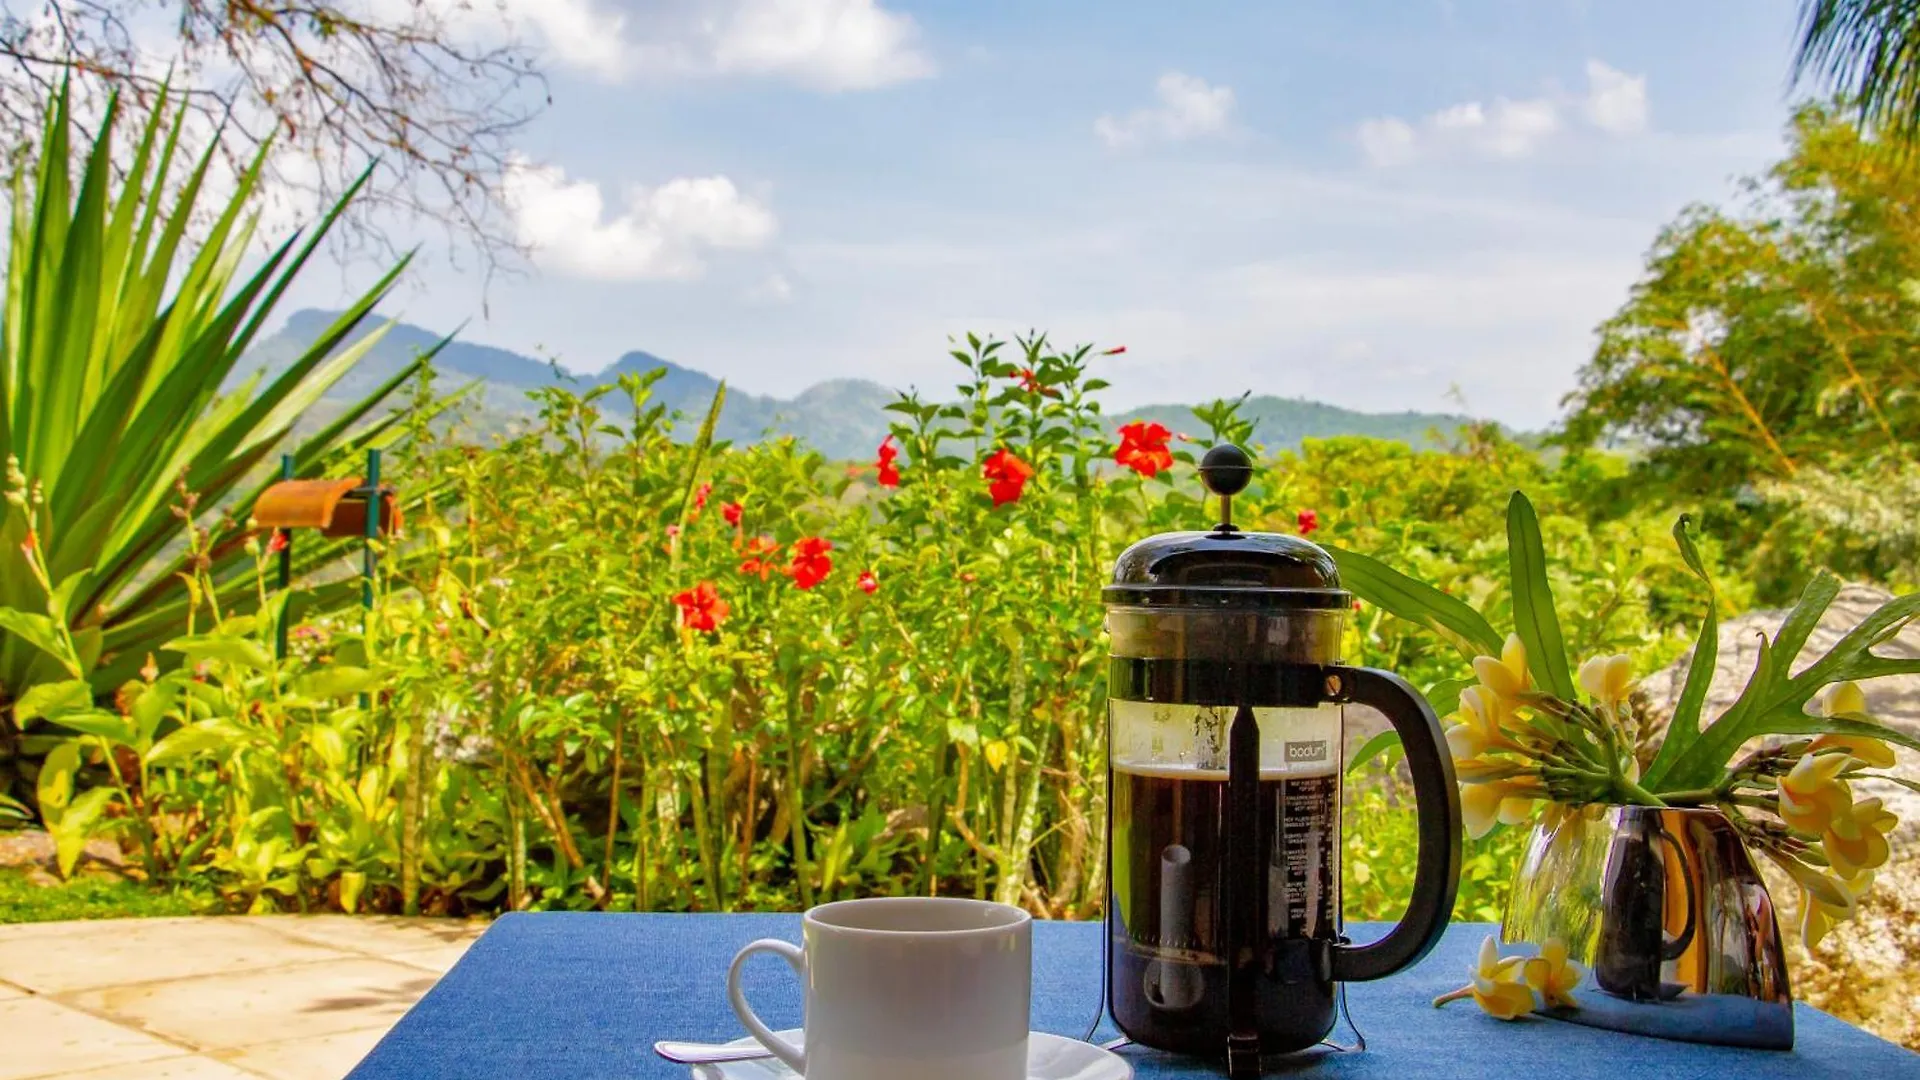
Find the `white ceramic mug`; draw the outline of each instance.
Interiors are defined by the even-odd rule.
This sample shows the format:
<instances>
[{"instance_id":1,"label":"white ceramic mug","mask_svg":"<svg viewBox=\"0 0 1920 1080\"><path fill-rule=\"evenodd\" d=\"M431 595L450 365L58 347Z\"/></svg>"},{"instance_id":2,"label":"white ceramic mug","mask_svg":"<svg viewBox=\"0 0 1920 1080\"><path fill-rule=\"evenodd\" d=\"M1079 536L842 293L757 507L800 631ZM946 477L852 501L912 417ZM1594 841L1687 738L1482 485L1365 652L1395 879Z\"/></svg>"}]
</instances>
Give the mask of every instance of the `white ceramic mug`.
<instances>
[{"instance_id":1,"label":"white ceramic mug","mask_svg":"<svg viewBox=\"0 0 1920 1080\"><path fill-rule=\"evenodd\" d=\"M841 901L814 907L803 916L803 947L772 938L755 941L739 951L728 972L728 994L732 1007L749 1032L773 1054L810 1080L1026 1080L1031 980L1031 917L1023 910L1007 905L960 898L900 897ZM744 960L758 952L775 953L792 965L804 988L804 1050L780 1038L752 1012L739 983Z\"/></svg>"}]
</instances>

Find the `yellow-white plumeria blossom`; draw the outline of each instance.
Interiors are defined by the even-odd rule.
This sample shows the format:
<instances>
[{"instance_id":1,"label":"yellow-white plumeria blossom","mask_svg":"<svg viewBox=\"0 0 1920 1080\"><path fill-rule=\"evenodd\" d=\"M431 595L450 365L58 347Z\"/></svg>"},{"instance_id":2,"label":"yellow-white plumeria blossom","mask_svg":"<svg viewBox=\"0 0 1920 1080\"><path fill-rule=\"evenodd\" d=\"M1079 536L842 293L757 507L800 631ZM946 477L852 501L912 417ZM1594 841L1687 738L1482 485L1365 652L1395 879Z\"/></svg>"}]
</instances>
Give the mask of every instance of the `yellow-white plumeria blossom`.
<instances>
[{"instance_id":1,"label":"yellow-white plumeria blossom","mask_svg":"<svg viewBox=\"0 0 1920 1080\"><path fill-rule=\"evenodd\" d=\"M1506 703L1513 703L1529 686L1526 649L1516 634L1510 634L1507 638L1500 657L1478 656L1473 659L1472 667L1482 686Z\"/></svg>"},{"instance_id":2,"label":"yellow-white plumeria blossom","mask_svg":"<svg viewBox=\"0 0 1920 1080\"><path fill-rule=\"evenodd\" d=\"M1501 957L1494 937L1490 934L1483 941L1472 975L1472 995L1476 1003L1488 1014L1502 1020L1511 1020L1532 1010L1534 1003L1532 990L1522 980L1523 960L1519 957Z\"/></svg>"},{"instance_id":3,"label":"yellow-white plumeria blossom","mask_svg":"<svg viewBox=\"0 0 1920 1080\"><path fill-rule=\"evenodd\" d=\"M1608 706L1615 706L1626 699L1632 690L1633 682L1630 658L1625 654L1616 654L1608 656L1595 656L1583 663L1577 676L1581 686L1595 701Z\"/></svg>"},{"instance_id":4,"label":"yellow-white plumeria blossom","mask_svg":"<svg viewBox=\"0 0 1920 1080\"><path fill-rule=\"evenodd\" d=\"M1542 945L1539 955L1526 961L1523 967L1525 982L1535 991L1539 992L1546 1006L1578 1007L1572 992L1586 976L1586 968L1570 959L1567 945L1558 938L1550 937Z\"/></svg>"},{"instance_id":5,"label":"yellow-white plumeria blossom","mask_svg":"<svg viewBox=\"0 0 1920 1080\"><path fill-rule=\"evenodd\" d=\"M1847 878L1836 878L1826 875L1816 875L1829 888L1837 891L1843 903L1831 903L1817 896L1803 885L1799 898L1800 912L1799 927L1803 944L1811 952L1834 926L1853 915L1860 897L1864 896L1871 886L1875 875L1869 870Z\"/></svg>"},{"instance_id":6,"label":"yellow-white plumeria blossom","mask_svg":"<svg viewBox=\"0 0 1920 1080\"><path fill-rule=\"evenodd\" d=\"M1476 839L1486 836L1498 824L1518 825L1530 819L1533 813L1532 789L1510 779L1467 784L1461 791L1462 817L1470 836Z\"/></svg>"},{"instance_id":7,"label":"yellow-white plumeria blossom","mask_svg":"<svg viewBox=\"0 0 1920 1080\"><path fill-rule=\"evenodd\" d=\"M1778 778L1779 816L1791 829L1819 836L1834 827L1851 832L1851 792L1845 781L1837 777L1850 761L1849 755L1841 754L1806 754L1798 761L1790 772Z\"/></svg>"},{"instance_id":8,"label":"yellow-white plumeria blossom","mask_svg":"<svg viewBox=\"0 0 1920 1080\"><path fill-rule=\"evenodd\" d=\"M1449 748L1455 760L1464 760L1476 757L1488 749L1508 742L1501 730L1504 710L1499 700L1490 694L1483 694L1478 686L1461 690L1459 697L1460 706L1449 718L1452 722L1446 732Z\"/></svg>"},{"instance_id":9,"label":"yellow-white plumeria blossom","mask_svg":"<svg viewBox=\"0 0 1920 1080\"><path fill-rule=\"evenodd\" d=\"M1836 748L1845 750L1849 755L1872 767L1891 768L1896 762L1894 751L1885 742L1869 736L1828 734L1817 737L1809 747L1810 754ZM1832 684L1813 700L1812 711L1823 718L1844 718L1865 721L1873 720L1867 713L1864 693L1857 683L1849 681Z\"/></svg>"},{"instance_id":10,"label":"yellow-white plumeria blossom","mask_svg":"<svg viewBox=\"0 0 1920 1080\"><path fill-rule=\"evenodd\" d=\"M1873 871L1886 864L1891 854L1887 835L1898 826L1898 817L1884 808L1881 798L1873 797L1854 803L1845 818L1850 827L1844 835L1838 828L1829 828L1822 836L1822 846L1836 875L1843 879L1855 877L1860 873Z\"/></svg>"}]
</instances>

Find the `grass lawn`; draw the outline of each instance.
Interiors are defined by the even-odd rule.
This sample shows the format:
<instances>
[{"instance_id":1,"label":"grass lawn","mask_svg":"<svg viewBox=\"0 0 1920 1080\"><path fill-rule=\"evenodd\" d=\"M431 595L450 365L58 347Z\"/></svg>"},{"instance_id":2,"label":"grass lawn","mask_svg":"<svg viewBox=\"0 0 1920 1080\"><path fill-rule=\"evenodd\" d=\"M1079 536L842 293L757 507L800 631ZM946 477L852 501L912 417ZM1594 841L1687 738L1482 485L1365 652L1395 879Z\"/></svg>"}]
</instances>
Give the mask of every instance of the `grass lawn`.
<instances>
[{"instance_id":1,"label":"grass lawn","mask_svg":"<svg viewBox=\"0 0 1920 1080\"><path fill-rule=\"evenodd\" d=\"M0 924L85 919L195 915L195 898L190 894L156 889L140 883L110 877L85 875L58 885L46 886L33 883L23 868L0 868Z\"/></svg>"}]
</instances>

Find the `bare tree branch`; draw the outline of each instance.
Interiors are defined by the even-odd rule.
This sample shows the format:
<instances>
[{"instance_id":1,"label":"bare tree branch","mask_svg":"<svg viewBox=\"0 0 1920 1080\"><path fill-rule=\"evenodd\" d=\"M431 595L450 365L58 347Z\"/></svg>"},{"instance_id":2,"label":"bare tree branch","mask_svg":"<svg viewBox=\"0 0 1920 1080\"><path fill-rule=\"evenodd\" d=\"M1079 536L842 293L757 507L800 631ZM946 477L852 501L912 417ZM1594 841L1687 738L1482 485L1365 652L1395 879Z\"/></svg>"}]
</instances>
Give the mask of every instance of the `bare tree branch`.
<instances>
[{"instance_id":1,"label":"bare tree branch","mask_svg":"<svg viewBox=\"0 0 1920 1080\"><path fill-rule=\"evenodd\" d=\"M532 51L513 37L499 0L478 10L462 0L0 0L0 132L15 163L33 157L46 100L70 79L77 95L120 93L125 103L152 109L165 89L194 116L236 172L271 140L274 149L265 166L267 187L313 210L337 198L373 160L379 163L372 181L343 222L344 254L394 255L388 233L396 222L429 225L444 233L450 257L470 248L488 272L515 267L521 258L500 193L515 134L550 101Z\"/></svg>"}]
</instances>

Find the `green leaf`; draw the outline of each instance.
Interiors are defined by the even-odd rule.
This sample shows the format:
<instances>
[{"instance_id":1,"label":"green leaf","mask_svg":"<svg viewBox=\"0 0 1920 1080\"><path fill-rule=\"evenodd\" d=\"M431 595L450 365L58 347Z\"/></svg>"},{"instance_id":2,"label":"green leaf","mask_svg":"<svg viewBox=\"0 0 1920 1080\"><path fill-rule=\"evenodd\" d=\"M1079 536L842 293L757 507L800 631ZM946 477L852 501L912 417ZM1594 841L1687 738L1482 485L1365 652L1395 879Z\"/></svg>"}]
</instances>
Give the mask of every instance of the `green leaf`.
<instances>
[{"instance_id":1,"label":"green leaf","mask_svg":"<svg viewBox=\"0 0 1920 1080\"><path fill-rule=\"evenodd\" d=\"M1437 714L1444 716L1456 710L1459 706L1459 696L1462 691L1477 684L1477 679L1469 678L1438 679L1422 693Z\"/></svg>"},{"instance_id":2,"label":"green leaf","mask_svg":"<svg viewBox=\"0 0 1920 1080\"><path fill-rule=\"evenodd\" d=\"M1378 606L1396 616L1429 629L1452 643L1468 659L1481 654L1499 655L1503 640L1482 615L1464 602L1401 573L1372 558L1331 545L1322 545L1336 560L1343 585L1361 599Z\"/></svg>"},{"instance_id":3,"label":"green leaf","mask_svg":"<svg viewBox=\"0 0 1920 1080\"><path fill-rule=\"evenodd\" d=\"M79 767L79 744L70 740L61 743L48 752L42 763L36 783L36 797L43 816L50 819L66 808L73 796L74 779Z\"/></svg>"},{"instance_id":4,"label":"green leaf","mask_svg":"<svg viewBox=\"0 0 1920 1080\"><path fill-rule=\"evenodd\" d=\"M228 720L214 719L199 722L180 728L158 741L146 754L146 763L152 767L172 765L207 755L213 752L237 746L244 740L245 734Z\"/></svg>"},{"instance_id":5,"label":"green leaf","mask_svg":"<svg viewBox=\"0 0 1920 1080\"><path fill-rule=\"evenodd\" d=\"M1717 666L1718 654L1717 593L1690 533L1691 516L1683 514L1675 523L1673 534L1683 560L1707 590L1706 610L1681 693L1675 706L1664 741L1643 778L1644 786L1656 791L1666 773L1698 737L1702 708Z\"/></svg>"},{"instance_id":6,"label":"green leaf","mask_svg":"<svg viewBox=\"0 0 1920 1080\"><path fill-rule=\"evenodd\" d=\"M1375 757L1401 745L1401 741L1396 730L1388 729L1377 733L1366 741L1356 752L1346 767L1345 773L1352 776Z\"/></svg>"},{"instance_id":7,"label":"green leaf","mask_svg":"<svg viewBox=\"0 0 1920 1080\"><path fill-rule=\"evenodd\" d=\"M10 607L0 607L0 629L18 637L58 660L76 678L83 673L77 659L68 648L55 623L49 617L22 612Z\"/></svg>"},{"instance_id":8,"label":"green leaf","mask_svg":"<svg viewBox=\"0 0 1920 1080\"><path fill-rule=\"evenodd\" d=\"M20 722L40 717L51 718L63 713L92 708L93 695L90 685L82 679L38 684L25 692L14 706L16 720Z\"/></svg>"},{"instance_id":9,"label":"green leaf","mask_svg":"<svg viewBox=\"0 0 1920 1080\"><path fill-rule=\"evenodd\" d=\"M1759 643L1759 654L1753 671L1740 696L1715 722L1704 729L1694 743L1679 754L1661 778L1658 787L1647 789L1658 795L1663 790L1687 790L1715 783L1723 774L1732 754L1745 742L1759 732L1751 730L1748 718L1758 711L1756 707L1775 683L1770 642L1762 636Z\"/></svg>"},{"instance_id":10,"label":"green leaf","mask_svg":"<svg viewBox=\"0 0 1920 1080\"><path fill-rule=\"evenodd\" d=\"M113 788L99 787L82 793L54 819L49 817L47 825L55 840L56 854L60 875L64 878L70 877L105 808L119 794Z\"/></svg>"},{"instance_id":11,"label":"green leaf","mask_svg":"<svg viewBox=\"0 0 1920 1080\"><path fill-rule=\"evenodd\" d=\"M292 681L292 691L298 697L314 701L350 697L369 690L377 681L373 673L366 668L340 665L334 665L301 676Z\"/></svg>"},{"instance_id":12,"label":"green leaf","mask_svg":"<svg viewBox=\"0 0 1920 1080\"><path fill-rule=\"evenodd\" d=\"M271 654L261 645L250 638L225 636L214 634L177 638L162 645L162 649L183 653L191 665L205 661L216 660L237 667L253 670L266 670L274 663Z\"/></svg>"},{"instance_id":13,"label":"green leaf","mask_svg":"<svg viewBox=\"0 0 1920 1080\"><path fill-rule=\"evenodd\" d=\"M1829 572L1821 570L1808 582L1795 606L1789 613L1773 640L1773 655L1776 662L1781 665L1780 675L1783 679L1790 674L1793 665L1811 633L1838 593L1841 583Z\"/></svg>"},{"instance_id":14,"label":"green leaf","mask_svg":"<svg viewBox=\"0 0 1920 1080\"><path fill-rule=\"evenodd\" d=\"M1515 490L1508 507L1508 544L1516 632L1527 649L1528 665L1540 687L1564 699L1573 701L1577 694L1567 660L1565 644L1554 607L1541 532L1533 506L1523 493Z\"/></svg>"},{"instance_id":15,"label":"green leaf","mask_svg":"<svg viewBox=\"0 0 1920 1080\"><path fill-rule=\"evenodd\" d=\"M1820 717L1807 714L1796 708L1786 708L1762 718L1753 724L1755 735L1818 735L1831 734L1847 736L1861 736L1893 743L1920 751L1920 739L1891 726L1871 721L1854 720L1843 717Z\"/></svg>"},{"instance_id":16,"label":"green leaf","mask_svg":"<svg viewBox=\"0 0 1920 1080\"><path fill-rule=\"evenodd\" d=\"M98 736L115 745L132 745L137 738L133 724L125 717L101 709L88 709L83 711L63 713L49 718L50 722L83 734Z\"/></svg>"}]
</instances>

